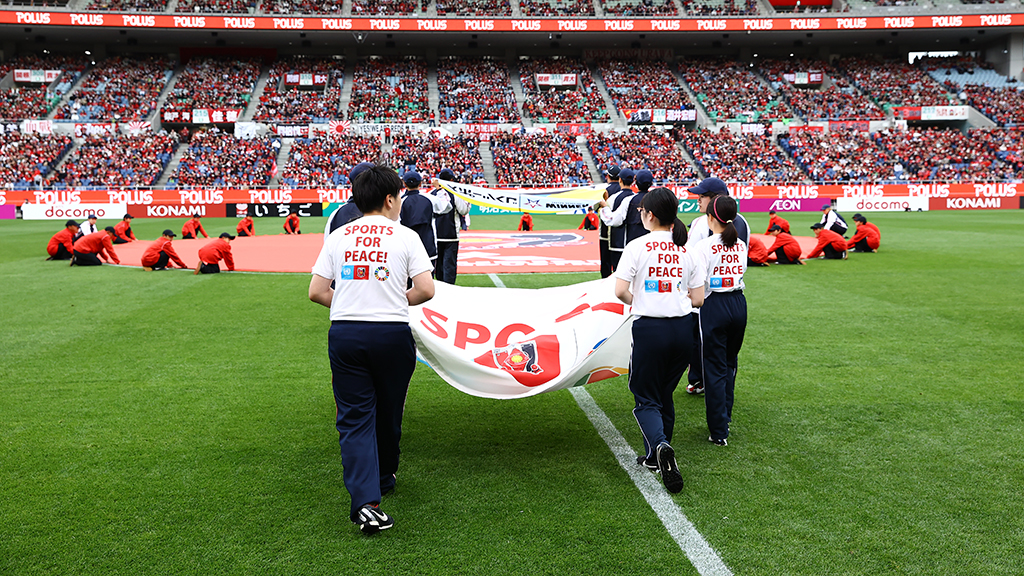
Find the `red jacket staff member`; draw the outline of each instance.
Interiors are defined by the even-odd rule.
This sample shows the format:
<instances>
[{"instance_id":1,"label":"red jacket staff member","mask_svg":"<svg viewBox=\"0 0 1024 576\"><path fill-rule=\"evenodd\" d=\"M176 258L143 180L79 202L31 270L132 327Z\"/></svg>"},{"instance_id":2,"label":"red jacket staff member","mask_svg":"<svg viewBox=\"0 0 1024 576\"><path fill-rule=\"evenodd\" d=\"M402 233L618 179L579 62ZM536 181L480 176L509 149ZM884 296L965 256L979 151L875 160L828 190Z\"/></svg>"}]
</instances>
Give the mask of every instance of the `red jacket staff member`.
<instances>
[{"instance_id":1,"label":"red jacket staff member","mask_svg":"<svg viewBox=\"0 0 1024 576\"><path fill-rule=\"evenodd\" d=\"M594 230L598 229L598 225L599 221L597 214L593 211L593 207L588 207L587 212L584 219L581 223L578 229Z\"/></svg>"},{"instance_id":2,"label":"red jacket staff member","mask_svg":"<svg viewBox=\"0 0 1024 576\"><path fill-rule=\"evenodd\" d=\"M846 240L839 234L831 230L825 229L823 224L819 222L810 227L814 231L815 235L818 239L818 243L815 248L808 256L808 258L815 258L820 256L826 259L847 259Z\"/></svg>"},{"instance_id":3,"label":"red jacket staff member","mask_svg":"<svg viewBox=\"0 0 1024 576\"><path fill-rule=\"evenodd\" d=\"M200 260L195 270L194 274L208 274L220 272L219 262L223 260L230 271L234 271L235 267L231 250L230 243L236 237L224 232L216 239L207 244L199 250L198 255Z\"/></svg>"},{"instance_id":4,"label":"red jacket staff member","mask_svg":"<svg viewBox=\"0 0 1024 576\"><path fill-rule=\"evenodd\" d=\"M172 238L176 236L171 230L165 229L162 234L162 237L154 242L147 248L142 257L141 262L145 270L150 271L166 269L171 260L181 269L188 268L176 253L171 244Z\"/></svg>"},{"instance_id":5,"label":"red jacket staff member","mask_svg":"<svg viewBox=\"0 0 1024 576\"><path fill-rule=\"evenodd\" d=\"M283 227L286 234L301 234L300 227L300 219L296 210L293 209L285 221Z\"/></svg>"},{"instance_id":6,"label":"red jacket staff member","mask_svg":"<svg viewBox=\"0 0 1024 576\"><path fill-rule=\"evenodd\" d=\"M250 237L255 236L254 231L254 223L252 218L248 214L237 224L236 228L237 236L241 236Z\"/></svg>"},{"instance_id":7,"label":"red jacket staff member","mask_svg":"<svg viewBox=\"0 0 1024 576\"><path fill-rule=\"evenodd\" d=\"M105 261L111 261L115 264L120 264L120 261L113 249L112 241L115 236L114 227L107 226L104 230L91 234L82 237L73 244L74 254L69 266L98 266L102 264L100 257Z\"/></svg>"},{"instance_id":8,"label":"red jacket staff member","mask_svg":"<svg viewBox=\"0 0 1024 576\"><path fill-rule=\"evenodd\" d=\"M70 260L73 256L73 241L79 230L79 226L77 222L69 219L66 223L66 228L60 231L51 237L47 246L48 260Z\"/></svg>"},{"instance_id":9,"label":"red jacket staff member","mask_svg":"<svg viewBox=\"0 0 1024 576\"><path fill-rule=\"evenodd\" d=\"M772 210L769 213L770 217L768 225L765 234L769 234L772 226L778 225L782 230L784 232L788 234L790 233L790 226L788 221L779 216L777 216L776 211Z\"/></svg>"},{"instance_id":10,"label":"red jacket staff member","mask_svg":"<svg viewBox=\"0 0 1024 576\"><path fill-rule=\"evenodd\" d=\"M775 253L777 260L777 264L804 264L800 259L802 253L802 249L798 241L789 234L783 231L781 227L776 225L771 227L768 234L776 238L774 242L768 250L769 253Z\"/></svg>"},{"instance_id":11,"label":"red jacket staff member","mask_svg":"<svg viewBox=\"0 0 1024 576\"><path fill-rule=\"evenodd\" d=\"M209 238L208 234L205 231L200 221L200 214L193 214L192 218L183 225L182 234L183 239L197 239L200 232L204 238Z\"/></svg>"},{"instance_id":12,"label":"red jacket staff member","mask_svg":"<svg viewBox=\"0 0 1024 576\"><path fill-rule=\"evenodd\" d=\"M747 263L748 267L753 266L763 267L764 266L768 266L768 261L767 263L769 253L762 242L758 238L751 237L748 246L748 258Z\"/></svg>"},{"instance_id":13,"label":"red jacket staff member","mask_svg":"<svg viewBox=\"0 0 1024 576\"><path fill-rule=\"evenodd\" d=\"M865 217L858 213L853 216L857 226L857 230L853 238L847 242L847 250L853 249L856 252L876 252L880 245L880 232L877 226L868 222Z\"/></svg>"},{"instance_id":14,"label":"red jacket staff member","mask_svg":"<svg viewBox=\"0 0 1024 576\"><path fill-rule=\"evenodd\" d=\"M118 223L114 228L116 237L113 241L114 244L123 244L138 240L136 239L131 228L131 221L134 217L127 213L123 218L122 222Z\"/></svg>"},{"instance_id":15,"label":"red jacket staff member","mask_svg":"<svg viewBox=\"0 0 1024 576\"><path fill-rule=\"evenodd\" d=\"M527 212L522 215L517 231L533 231L533 223L532 216Z\"/></svg>"}]
</instances>

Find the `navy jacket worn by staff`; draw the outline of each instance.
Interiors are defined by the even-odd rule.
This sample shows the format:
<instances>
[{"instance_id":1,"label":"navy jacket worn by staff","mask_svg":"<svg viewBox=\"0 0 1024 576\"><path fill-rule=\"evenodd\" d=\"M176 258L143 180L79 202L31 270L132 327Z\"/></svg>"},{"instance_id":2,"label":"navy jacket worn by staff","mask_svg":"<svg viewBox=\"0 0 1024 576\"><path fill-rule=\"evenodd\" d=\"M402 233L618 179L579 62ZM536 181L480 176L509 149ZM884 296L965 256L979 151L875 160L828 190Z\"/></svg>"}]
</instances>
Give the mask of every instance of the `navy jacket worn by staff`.
<instances>
[{"instance_id":1,"label":"navy jacket worn by staff","mask_svg":"<svg viewBox=\"0 0 1024 576\"><path fill-rule=\"evenodd\" d=\"M631 197L624 225L625 229L625 243L627 244L634 239L650 232L643 226L640 213L640 209L643 199L647 192L642 191L636 193Z\"/></svg>"},{"instance_id":2,"label":"navy jacket worn by staff","mask_svg":"<svg viewBox=\"0 0 1024 576\"><path fill-rule=\"evenodd\" d=\"M420 238L429 256L432 260L437 258L437 250L435 234L433 227L434 214L432 202L421 194L419 189L405 191L400 214L400 223L416 232Z\"/></svg>"},{"instance_id":3,"label":"navy jacket worn by staff","mask_svg":"<svg viewBox=\"0 0 1024 576\"><path fill-rule=\"evenodd\" d=\"M626 225L625 221L622 225L610 227L610 241L609 245L611 250L620 251L624 249L626 242ZM614 200L612 207L613 212L619 208L625 199L632 198L634 194L629 189L625 189Z\"/></svg>"},{"instance_id":4,"label":"navy jacket worn by staff","mask_svg":"<svg viewBox=\"0 0 1024 576\"><path fill-rule=\"evenodd\" d=\"M599 239L605 240L609 240L609 227L599 217ZM606 189L609 199L615 194L621 191L621 185L617 182L611 182Z\"/></svg>"},{"instance_id":5,"label":"navy jacket worn by staff","mask_svg":"<svg viewBox=\"0 0 1024 576\"><path fill-rule=\"evenodd\" d=\"M459 237L461 214L455 209L456 199L454 195L449 191L442 189L441 190L448 198L453 207L452 211L434 216L435 230L437 240L458 241Z\"/></svg>"}]
</instances>

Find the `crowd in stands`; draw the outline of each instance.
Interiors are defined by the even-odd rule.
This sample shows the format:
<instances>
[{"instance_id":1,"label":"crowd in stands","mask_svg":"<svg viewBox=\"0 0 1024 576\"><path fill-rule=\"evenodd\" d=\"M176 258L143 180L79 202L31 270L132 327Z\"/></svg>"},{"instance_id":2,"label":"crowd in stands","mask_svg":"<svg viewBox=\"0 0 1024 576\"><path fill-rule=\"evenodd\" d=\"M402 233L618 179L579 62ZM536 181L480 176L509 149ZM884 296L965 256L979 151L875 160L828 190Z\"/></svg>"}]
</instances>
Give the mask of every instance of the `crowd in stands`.
<instances>
[{"instance_id":1,"label":"crowd in stands","mask_svg":"<svg viewBox=\"0 0 1024 576\"><path fill-rule=\"evenodd\" d=\"M603 10L606 15L615 15L629 17L660 16L678 16L678 9L672 0L602 0L602 6Z\"/></svg>"},{"instance_id":2,"label":"crowd in stands","mask_svg":"<svg viewBox=\"0 0 1024 576\"><path fill-rule=\"evenodd\" d=\"M282 183L290 186L305 187L329 187L349 185L348 174L351 168L360 162L369 161L376 162L381 156L381 142L378 137L321 133L309 138L298 138L294 140L291 147L288 161L282 174Z\"/></svg>"},{"instance_id":3,"label":"crowd in stands","mask_svg":"<svg viewBox=\"0 0 1024 576\"><path fill-rule=\"evenodd\" d=\"M382 16L421 13L429 3L429 0L352 0L352 16Z\"/></svg>"},{"instance_id":4,"label":"crowd in stands","mask_svg":"<svg viewBox=\"0 0 1024 576\"><path fill-rule=\"evenodd\" d=\"M522 15L528 17L591 17L595 15L594 0L520 0L519 4Z\"/></svg>"},{"instance_id":5,"label":"crowd in stands","mask_svg":"<svg viewBox=\"0 0 1024 576\"><path fill-rule=\"evenodd\" d=\"M268 183L275 168L277 152L280 146L279 140L266 136L260 136L250 139L240 139L212 128L211 130L196 132L191 138L189 148L180 161L177 173L169 184L175 184L179 187L208 186L262 186Z\"/></svg>"},{"instance_id":6,"label":"crowd in stands","mask_svg":"<svg viewBox=\"0 0 1024 576\"><path fill-rule=\"evenodd\" d=\"M4 78L11 72L18 69L31 70L61 70L57 81L41 83L20 83L12 90L0 91L0 120L29 119L43 118L53 109L81 76L89 65L89 61L83 58L50 54L19 54L0 64L0 79ZM55 87L48 90L51 85Z\"/></svg>"},{"instance_id":7,"label":"crowd in stands","mask_svg":"<svg viewBox=\"0 0 1024 576\"><path fill-rule=\"evenodd\" d=\"M853 183L889 181L895 180L894 163L884 152L877 147L868 132L849 130L828 132L800 131L779 138L779 143L816 182L830 182Z\"/></svg>"},{"instance_id":8,"label":"crowd in stands","mask_svg":"<svg viewBox=\"0 0 1024 576\"><path fill-rule=\"evenodd\" d=\"M463 133L448 137L441 137L434 133L402 134L394 140L391 155L391 164L396 167L415 166L416 171L425 179L436 177L440 170L447 168L454 172L458 181L468 183L484 181L483 165L479 150L480 138L476 134Z\"/></svg>"},{"instance_id":9,"label":"crowd in stands","mask_svg":"<svg viewBox=\"0 0 1024 576\"><path fill-rule=\"evenodd\" d=\"M180 74L165 103L163 109L168 110L191 110L197 108L236 110L245 110L260 74L260 63L256 60L244 60L213 58L196 58L188 63L184 71Z\"/></svg>"},{"instance_id":10,"label":"crowd in stands","mask_svg":"<svg viewBox=\"0 0 1024 576\"><path fill-rule=\"evenodd\" d=\"M610 122L610 116L605 102L586 64L582 59L570 57L558 58L535 58L519 61L520 78L525 98L522 111L536 122L565 123L594 122ZM537 84L536 74L576 74L578 83L569 90L551 88L544 90Z\"/></svg>"},{"instance_id":11,"label":"crowd in stands","mask_svg":"<svg viewBox=\"0 0 1024 576\"><path fill-rule=\"evenodd\" d=\"M641 109L692 109L693 105L666 62L658 60L622 60L601 58L596 61L597 68L618 111Z\"/></svg>"},{"instance_id":12,"label":"crowd in stands","mask_svg":"<svg viewBox=\"0 0 1024 576\"><path fill-rule=\"evenodd\" d=\"M688 183L700 179L697 171L684 157L674 140L665 133L651 128L645 128L622 132L595 133L588 136L588 146L600 173L604 175L612 165L634 170L647 169L653 173L656 181L666 183Z\"/></svg>"},{"instance_id":13,"label":"crowd in stands","mask_svg":"<svg viewBox=\"0 0 1024 576\"><path fill-rule=\"evenodd\" d=\"M167 0L92 0L85 10L95 10L125 12L162 12L166 10L167 6Z\"/></svg>"},{"instance_id":14,"label":"crowd in stands","mask_svg":"<svg viewBox=\"0 0 1024 576\"><path fill-rule=\"evenodd\" d=\"M62 157L72 146L73 142L69 136L61 135L23 134L16 130L6 129L0 135L0 187L11 189L25 189L35 186L42 186Z\"/></svg>"},{"instance_id":15,"label":"crowd in stands","mask_svg":"<svg viewBox=\"0 0 1024 576\"><path fill-rule=\"evenodd\" d=\"M991 153L1007 167L1012 168L1015 172L1013 180L1024 180L1024 131L1017 129L1003 129L977 130L969 131L969 137L981 141Z\"/></svg>"},{"instance_id":16,"label":"crowd in stands","mask_svg":"<svg viewBox=\"0 0 1024 576\"><path fill-rule=\"evenodd\" d=\"M97 135L88 137L74 149L68 159L55 173L49 184L54 187L126 187L151 186L156 183L178 146L178 137L173 133L162 132L131 135L124 134L111 136Z\"/></svg>"},{"instance_id":17,"label":"crowd in stands","mask_svg":"<svg viewBox=\"0 0 1024 576\"><path fill-rule=\"evenodd\" d=\"M709 130L696 130L683 133L683 144L705 176L714 176L729 182L776 183L797 182L804 181L806 177L794 161L775 146L769 129L762 134L738 134L725 128L717 132Z\"/></svg>"},{"instance_id":18,"label":"crowd in stands","mask_svg":"<svg viewBox=\"0 0 1024 576\"><path fill-rule=\"evenodd\" d=\"M474 58L449 57L437 60L437 82L439 97L438 111L441 123L520 123L520 118L510 80L507 66L504 61Z\"/></svg>"},{"instance_id":19,"label":"crowd in stands","mask_svg":"<svg viewBox=\"0 0 1024 576\"><path fill-rule=\"evenodd\" d=\"M180 13L187 12L191 13L216 14L222 13L227 14L250 14L254 12L258 4L257 0L179 0L175 11Z\"/></svg>"},{"instance_id":20,"label":"crowd in stands","mask_svg":"<svg viewBox=\"0 0 1024 576\"><path fill-rule=\"evenodd\" d=\"M323 123L341 117L341 94L343 85L345 61L328 58L309 58L293 56L278 60L271 67L253 119L259 122L306 124L313 122ZM300 85L303 75L314 84L306 86ZM300 82L295 82L298 75Z\"/></svg>"},{"instance_id":21,"label":"crowd in stands","mask_svg":"<svg viewBox=\"0 0 1024 576\"><path fill-rule=\"evenodd\" d=\"M1018 88L994 88L983 86L969 86L963 90L967 97L966 104L975 108L1001 126L1024 126L1024 91Z\"/></svg>"},{"instance_id":22,"label":"crowd in stands","mask_svg":"<svg viewBox=\"0 0 1024 576\"><path fill-rule=\"evenodd\" d=\"M112 57L92 69L68 101L56 115L54 119L67 119L84 122L95 121L118 121L145 120L156 108L160 94L171 76L175 63L160 57L140 57L136 58Z\"/></svg>"},{"instance_id":23,"label":"crowd in stands","mask_svg":"<svg viewBox=\"0 0 1024 576\"><path fill-rule=\"evenodd\" d=\"M390 123L421 122L426 120L429 114L428 97L427 66L423 59L411 58L400 59L371 57L356 63L352 92L349 107L349 116L353 122L381 122Z\"/></svg>"},{"instance_id":24,"label":"crowd in stands","mask_svg":"<svg viewBox=\"0 0 1024 576\"><path fill-rule=\"evenodd\" d=\"M736 120L761 122L792 117L792 113L780 97L754 73L750 67L733 60L722 58L712 59L689 59L680 62L680 69L686 82L713 121L727 121Z\"/></svg>"},{"instance_id":25,"label":"crowd in stands","mask_svg":"<svg viewBox=\"0 0 1024 576\"><path fill-rule=\"evenodd\" d=\"M307 14L314 15L318 14L329 15L341 15L343 6L343 0L264 0L262 4L262 9L265 13L273 15L303 15Z\"/></svg>"},{"instance_id":26,"label":"crowd in stands","mask_svg":"<svg viewBox=\"0 0 1024 576\"><path fill-rule=\"evenodd\" d=\"M455 15L476 16L503 16L507 17L512 15L511 5L509 0L436 0L436 11L439 16L451 16Z\"/></svg>"},{"instance_id":27,"label":"crowd in stands","mask_svg":"<svg viewBox=\"0 0 1024 576\"><path fill-rule=\"evenodd\" d=\"M575 136L558 133L552 134L519 132L513 133L501 133L490 135L490 149L493 156L498 186L518 185L573 184L590 183L591 178L582 155L578 149Z\"/></svg>"},{"instance_id":28,"label":"crowd in stands","mask_svg":"<svg viewBox=\"0 0 1024 576\"><path fill-rule=\"evenodd\" d=\"M980 181L1000 179L1004 176L1002 166L982 140L967 135L956 129L927 128L902 131L879 131L872 135L875 144L895 160L894 171L899 180L917 181L935 180L944 181Z\"/></svg>"},{"instance_id":29,"label":"crowd in stands","mask_svg":"<svg viewBox=\"0 0 1024 576\"><path fill-rule=\"evenodd\" d=\"M701 0L680 0L684 10L688 15L695 16L731 16L754 15L758 14L758 9L756 0L721 0L717 1Z\"/></svg>"},{"instance_id":30,"label":"crowd in stands","mask_svg":"<svg viewBox=\"0 0 1024 576\"><path fill-rule=\"evenodd\" d=\"M774 88L780 92L784 101L805 121L838 120L880 120L885 118L885 114L872 100L861 93L845 78L826 62L807 60L775 60L768 59L758 62L758 69ZM798 87L784 76L798 72L810 72L815 71L822 73L824 81L830 83L827 88L822 89L820 85L814 86Z\"/></svg>"},{"instance_id":31,"label":"crowd in stands","mask_svg":"<svg viewBox=\"0 0 1024 576\"><path fill-rule=\"evenodd\" d=\"M885 103L897 106L945 106L955 102L955 98L940 84L919 68L900 61L878 61L866 58L848 58L837 61L835 65L838 70L852 81L858 89L874 98L879 105Z\"/></svg>"}]
</instances>

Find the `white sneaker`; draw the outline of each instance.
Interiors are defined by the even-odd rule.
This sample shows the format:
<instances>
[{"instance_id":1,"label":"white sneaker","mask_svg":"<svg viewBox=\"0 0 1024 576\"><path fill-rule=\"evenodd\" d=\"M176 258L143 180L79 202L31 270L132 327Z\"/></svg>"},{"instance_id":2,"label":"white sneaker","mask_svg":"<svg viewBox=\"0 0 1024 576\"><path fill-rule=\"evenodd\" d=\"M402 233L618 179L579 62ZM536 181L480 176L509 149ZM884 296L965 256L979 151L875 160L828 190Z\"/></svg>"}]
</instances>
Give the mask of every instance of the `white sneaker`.
<instances>
[{"instance_id":1,"label":"white sneaker","mask_svg":"<svg viewBox=\"0 0 1024 576\"><path fill-rule=\"evenodd\" d=\"M359 509L356 522L363 533L370 535L391 528L394 524L394 520L380 509L377 505L365 504Z\"/></svg>"}]
</instances>

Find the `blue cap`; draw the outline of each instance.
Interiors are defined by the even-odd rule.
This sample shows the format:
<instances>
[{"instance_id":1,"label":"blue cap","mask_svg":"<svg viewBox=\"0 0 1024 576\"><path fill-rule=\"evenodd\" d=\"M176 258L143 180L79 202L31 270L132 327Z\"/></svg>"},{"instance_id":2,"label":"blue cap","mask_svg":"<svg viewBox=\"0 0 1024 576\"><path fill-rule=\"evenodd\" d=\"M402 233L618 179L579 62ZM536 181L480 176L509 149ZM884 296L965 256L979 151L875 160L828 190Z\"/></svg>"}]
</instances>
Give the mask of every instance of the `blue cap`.
<instances>
[{"instance_id":1,"label":"blue cap","mask_svg":"<svg viewBox=\"0 0 1024 576\"><path fill-rule=\"evenodd\" d=\"M607 171L608 176L612 178L618 178L620 173L620 169L617 165L612 165Z\"/></svg>"},{"instance_id":2,"label":"blue cap","mask_svg":"<svg viewBox=\"0 0 1024 576\"><path fill-rule=\"evenodd\" d=\"M453 171L447 168L443 168L439 173L437 178L441 180L452 181L455 179L455 175Z\"/></svg>"},{"instance_id":3,"label":"blue cap","mask_svg":"<svg viewBox=\"0 0 1024 576\"><path fill-rule=\"evenodd\" d=\"M355 166L350 170L348 178L350 183L354 181L357 176L366 170L374 166L374 164L370 162L361 162Z\"/></svg>"},{"instance_id":4,"label":"blue cap","mask_svg":"<svg viewBox=\"0 0 1024 576\"><path fill-rule=\"evenodd\" d=\"M619 178L621 183L627 185L631 184L633 181L635 173L630 169L626 168L619 171Z\"/></svg>"},{"instance_id":5,"label":"blue cap","mask_svg":"<svg viewBox=\"0 0 1024 576\"><path fill-rule=\"evenodd\" d=\"M409 170L404 173L402 178L404 183L410 183L417 184L422 182L422 178L420 174L414 170Z\"/></svg>"},{"instance_id":6,"label":"blue cap","mask_svg":"<svg viewBox=\"0 0 1024 576\"><path fill-rule=\"evenodd\" d=\"M831 208L831 204L830 203L826 203L821 206L821 210L823 211L823 210Z\"/></svg>"},{"instance_id":7,"label":"blue cap","mask_svg":"<svg viewBox=\"0 0 1024 576\"><path fill-rule=\"evenodd\" d=\"M653 173L647 169L642 169L637 171L635 177L635 181L638 185L645 183L653 183L654 181Z\"/></svg>"},{"instance_id":8,"label":"blue cap","mask_svg":"<svg viewBox=\"0 0 1024 576\"><path fill-rule=\"evenodd\" d=\"M711 177L703 180L696 186L689 188L688 192L699 196L704 195L709 195L713 196L722 195L728 195L728 188L725 182L718 178Z\"/></svg>"}]
</instances>

